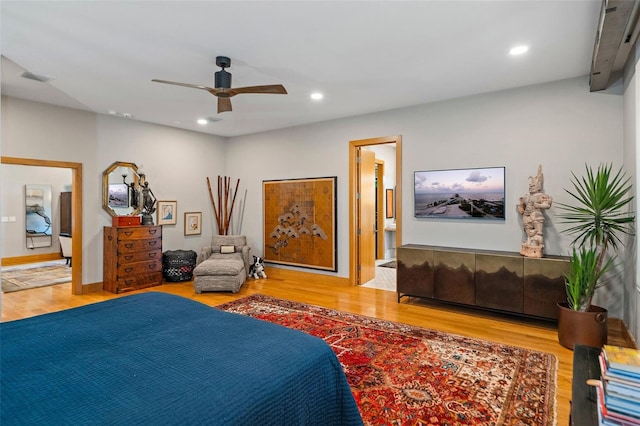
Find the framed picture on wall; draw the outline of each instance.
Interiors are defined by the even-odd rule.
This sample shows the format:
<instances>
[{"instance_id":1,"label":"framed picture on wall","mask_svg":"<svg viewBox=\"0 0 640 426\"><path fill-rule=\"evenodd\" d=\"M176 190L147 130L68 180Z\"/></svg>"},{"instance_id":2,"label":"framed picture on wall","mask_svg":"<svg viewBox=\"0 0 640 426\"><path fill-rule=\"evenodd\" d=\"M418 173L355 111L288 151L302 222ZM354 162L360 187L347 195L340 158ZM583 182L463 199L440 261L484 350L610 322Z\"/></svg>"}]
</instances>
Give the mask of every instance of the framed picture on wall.
<instances>
[{"instance_id":1,"label":"framed picture on wall","mask_svg":"<svg viewBox=\"0 0 640 426\"><path fill-rule=\"evenodd\" d=\"M175 225L177 222L176 214L177 216L177 201L157 201L157 225Z\"/></svg>"},{"instance_id":2,"label":"framed picture on wall","mask_svg":"<svg viewBox=\"0 0 640 426\"><path fill-rule=\"evenodd\" d=\"M321 178L309 178L263 181L264 235L264 258L266 262L333 271L337 270L336 214L337 208L336 199L337 177L325 177Z\"/></svg>"},{"instance_id":3,"label":"framed picture on wall","mask_svg":"<svg viewBox=\"0 0 640 426\"><path fill-rule=\"evenodd\" d=\"M200 235L202 232L202 212L184 212L184 236L191 235Z\"/></svg>"}]
</instances>

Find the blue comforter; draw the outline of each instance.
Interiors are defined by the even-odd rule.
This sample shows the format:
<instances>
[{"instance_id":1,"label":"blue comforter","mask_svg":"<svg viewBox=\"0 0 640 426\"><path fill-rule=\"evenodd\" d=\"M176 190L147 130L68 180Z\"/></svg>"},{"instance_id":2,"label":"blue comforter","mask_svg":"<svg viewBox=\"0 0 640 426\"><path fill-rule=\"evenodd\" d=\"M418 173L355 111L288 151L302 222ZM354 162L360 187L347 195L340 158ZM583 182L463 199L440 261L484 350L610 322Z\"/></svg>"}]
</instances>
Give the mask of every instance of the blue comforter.
<instances>
[{"instance_id":1,"label":"blue comforter","mask_svg":"<svg viewBox=\"0 0 640 426\"><path fill-rule=\"evenodd\" d=\"M162 293L143 293L36 317L0 324L0 398L0 423L4 426L23 424L87 425L94 424L125 425L141 424L160 425L342 425L363 424L340 364L330 347L320 339L304 333L247 317L218 310L192 300Z\"/></svg>"}]
</instances>

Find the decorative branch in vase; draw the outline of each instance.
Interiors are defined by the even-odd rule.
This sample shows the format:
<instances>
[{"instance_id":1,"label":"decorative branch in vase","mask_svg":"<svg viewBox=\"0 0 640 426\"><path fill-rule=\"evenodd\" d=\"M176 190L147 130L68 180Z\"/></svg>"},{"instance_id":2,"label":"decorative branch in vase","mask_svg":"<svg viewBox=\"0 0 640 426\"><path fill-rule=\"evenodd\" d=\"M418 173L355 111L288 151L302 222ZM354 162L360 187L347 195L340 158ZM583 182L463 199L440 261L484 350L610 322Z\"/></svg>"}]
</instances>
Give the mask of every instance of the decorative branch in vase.
<instances>
[{"instance_id":1,"label":"decorative branch in vase","mask_svg":"<svg viewBox=\"0 0 640 426\"><path fill-rule=\"evenodd\" d=\"M235 189L231 198L231 177L226 177L218 176L217 189L217 205L213 193L211 183L209 177L207 177L207 184L209 193L213 208L219 235L229 235L229 231L234 207L239 185L240 179L237 179Z\"/></svg>"}]
</instances>

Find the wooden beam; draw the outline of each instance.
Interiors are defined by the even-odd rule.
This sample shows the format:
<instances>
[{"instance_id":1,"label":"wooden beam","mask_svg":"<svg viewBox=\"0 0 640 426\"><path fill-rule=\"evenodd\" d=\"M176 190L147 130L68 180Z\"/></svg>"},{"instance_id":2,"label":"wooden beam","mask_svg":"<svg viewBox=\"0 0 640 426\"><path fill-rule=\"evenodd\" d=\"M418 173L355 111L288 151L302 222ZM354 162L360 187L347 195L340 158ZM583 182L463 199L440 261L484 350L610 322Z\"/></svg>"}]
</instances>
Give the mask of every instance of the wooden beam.
<instances>
[{"instance_id":1,"label":"wooden beam","mask_svg":"<svg viewBox=\"0 0 640 426\"><path fill-rule=\"evenodd\" d=\"M612 76L623 67L627 57L631 51L632 37L634 26L637 26L637 18L640 11L637 0L605 0L602 4L599 24L594 47L590 76L590 91L598 91L606 89L612 81ZM623 58L618 56L621 51L626 52Z\"/></svg>"}]
</instances>

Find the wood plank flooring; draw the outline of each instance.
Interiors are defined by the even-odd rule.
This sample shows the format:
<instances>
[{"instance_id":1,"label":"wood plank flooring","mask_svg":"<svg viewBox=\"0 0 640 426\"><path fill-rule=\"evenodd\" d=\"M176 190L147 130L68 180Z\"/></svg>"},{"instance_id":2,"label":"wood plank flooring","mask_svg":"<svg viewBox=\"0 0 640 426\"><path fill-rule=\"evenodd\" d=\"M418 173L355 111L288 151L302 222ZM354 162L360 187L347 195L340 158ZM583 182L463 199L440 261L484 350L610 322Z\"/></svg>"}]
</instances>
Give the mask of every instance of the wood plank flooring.
<instances>
[{"instance_id":1,"label":"wood plank flooring","mask_svg":"<svg viewBox=\"0 0 640 426\"><path fill-rule=\"evenodd\" d=\"M237 294L225 293L214 293L194 294L192 282L168 283L140 291L160 291L187 297L214 306L252 294L259 293L271 296L423 327L555 354L558 360L557 425L568 425L569 418L572 372L572 351L560 346L557 340L557 331L554 324L475 310L430 303L416 299L404 300L398 304L396 293L378 289L349 286L346 279L303 272L272 268L267 268L268 278L257 280L249 279ZM103 291L82 295L72 295L70 283L54 286L1 294L1 321L9 321L71 308L122 296ZM613 329L610 333L610 344L625 344L622 334Z\"/></svg>"}]
</instances>

